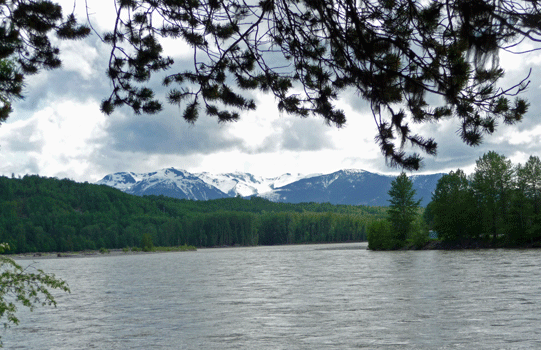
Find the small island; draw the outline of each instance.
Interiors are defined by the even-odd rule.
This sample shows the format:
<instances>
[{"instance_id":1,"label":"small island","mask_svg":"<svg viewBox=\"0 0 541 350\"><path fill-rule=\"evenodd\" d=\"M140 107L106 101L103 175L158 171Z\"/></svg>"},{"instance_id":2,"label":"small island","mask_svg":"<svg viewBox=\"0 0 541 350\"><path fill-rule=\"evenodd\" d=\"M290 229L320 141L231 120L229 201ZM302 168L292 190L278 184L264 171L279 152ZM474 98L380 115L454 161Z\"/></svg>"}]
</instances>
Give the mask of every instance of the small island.
<instances>
[{"instance_id":1,"label":"small island","mask_svg":"<svg viewBox=\"0 0 541 350\"><path fill-rule=\"evenodd\" d=\"M541 247L541 160L535 156L530 156L525 164L513 165L511 161L504 156L491 151L477 159L475 171L469 177L461 170L452 171L440 179L432 196L432 200L425 209L419 208L419 202L412 199L415 193L408 177L403 173L395 179L389 192L391 198L387 218L375 222L368 227L368 249L375 250L417 249L469 249L492 248L534 248Z\"/></svg>"}]
</instances>

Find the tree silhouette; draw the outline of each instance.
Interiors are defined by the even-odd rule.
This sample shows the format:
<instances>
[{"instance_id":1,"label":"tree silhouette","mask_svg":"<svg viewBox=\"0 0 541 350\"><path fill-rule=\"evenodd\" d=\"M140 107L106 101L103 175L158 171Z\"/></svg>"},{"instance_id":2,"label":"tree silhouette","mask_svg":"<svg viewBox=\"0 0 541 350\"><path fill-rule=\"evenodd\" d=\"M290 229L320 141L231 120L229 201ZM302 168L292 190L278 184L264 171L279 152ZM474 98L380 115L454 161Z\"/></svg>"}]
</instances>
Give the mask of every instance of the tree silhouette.
<instances>
[{"instance_id":1,"label":"tree silhouette","mask_svg":"<svg viewBox=\"0 0 541 350\"><path fill-rule=\"evenodd\" d=\"M0 123L6 120L12 110L11 103L14 99L23 98L22 91L25 76L35 74L43 69L54 69L60 67L62 61L59 59L60 49L52 44L49 36L52 32L60 39L74 40L83 38L89 34L91 29L87 26L78 24L73 14L64 17L61 6L48 0L7 0L0 2L0 113Z\"/></svg>"},{"instance_id":2,"label":"tree silhouette","mask_svg":"<svg viewBox=\"0 0 541 350\"><path fill-rule=\"evenodd\" d=\"M527 88L529 75L512 86L500 87L498 83L505 73L497 61L500 50L514 51L524 41L540 42L541 38L541 15L538 1L486 0L464 0L423 2L403 0L265 0L257 2L238 0L117 0L115 29L102 37L111 47L108 75L114 85L111 95L102 102L102 110L109 114L120 105L128 105L137 113L155 113L161 110L164 98L157 97L148 83L153 75L159 73L169 90L164 100L180 106L185 120L194 123L202 112L215 117L221 122L238 120L242 111L256 109L256 103L246 92L256 90L272 93L277 101L279 110L302 117L312 115L321 116L330 124L340 127L346 123L346 114L334 104L340 93L347 89L354 91L370 105L377 128L376 140L389 164L411 170L420 168L422 157L416 153L406 153L404 146L410 144L431 156L437 153L437 144L433 136L415 134L409 123L438 122L447 118L455 118L460 122L459 135L464 142L473 146L480 144L484 135L493 134L499 121L509 125L520 121L528 110L528 102L521 98L511 99ZM176 67L172 58L165 56L160 42L164 37L185 41L193 50L193 67Z\"/></svg>"}]
</instances>

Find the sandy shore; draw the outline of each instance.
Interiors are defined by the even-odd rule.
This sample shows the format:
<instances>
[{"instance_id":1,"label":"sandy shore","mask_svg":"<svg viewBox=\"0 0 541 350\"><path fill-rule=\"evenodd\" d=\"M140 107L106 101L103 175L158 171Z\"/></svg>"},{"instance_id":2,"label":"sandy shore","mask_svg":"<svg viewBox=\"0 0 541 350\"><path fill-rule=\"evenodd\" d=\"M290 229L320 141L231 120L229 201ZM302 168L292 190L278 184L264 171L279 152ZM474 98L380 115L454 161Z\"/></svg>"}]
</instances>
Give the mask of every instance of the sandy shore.
<instances>
[{"instance_id":1,"label":"sandy shore","mask_svg":"<svg viewBox=\"0 0 541 350\"><path fill-rule=\"evenodd\" d=\"M154 251L150 252L136 251L124 251L121 249L110 249L107 253L102 253L97 250L88 251L72 252L63 252L59 253L55 252L41 253L27 253L21 254L7 255L5 256L10 257L15 260L27 260L50 259L80 258L97 257L110 257L115 256L150 254L157 254L161 253L178 252L176 251Z\"/></svg>"}]
</instances>

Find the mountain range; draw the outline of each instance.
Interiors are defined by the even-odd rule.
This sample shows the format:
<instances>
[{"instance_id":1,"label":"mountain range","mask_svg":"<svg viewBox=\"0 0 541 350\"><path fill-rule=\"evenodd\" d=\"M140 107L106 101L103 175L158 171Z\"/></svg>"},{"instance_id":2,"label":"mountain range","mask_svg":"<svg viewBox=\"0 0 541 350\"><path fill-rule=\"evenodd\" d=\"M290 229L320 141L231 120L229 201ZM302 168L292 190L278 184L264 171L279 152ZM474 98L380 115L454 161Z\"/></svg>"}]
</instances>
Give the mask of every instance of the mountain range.
<instances>
[{"instance_id":1,"label":"mountain range","mask_svg":"<svg viewBox=\"0 0 541 350\"><path fill-rule=\"evenodd\" d=\"M315 174L307 175L287 173L278 177L266 178L247 173L239 172L222 174L200 173L193 173L173 168L167 168L148 173L119 172L107 175L96 183L113 187L128 193L141 196L148 195L162 195L181 199L200 200L206 200L238 196L247 197L258 196L272 201L296 203L305 202L357 205L384 206L388 205L388 192L395 177L361 170L342 170L329 174ZM429 203L437 182L444 174L439 173L427 175L416 175L410 176L416 193L416 198L421 200L421 205L425 206Z\"/></svg>"}]
</instances>

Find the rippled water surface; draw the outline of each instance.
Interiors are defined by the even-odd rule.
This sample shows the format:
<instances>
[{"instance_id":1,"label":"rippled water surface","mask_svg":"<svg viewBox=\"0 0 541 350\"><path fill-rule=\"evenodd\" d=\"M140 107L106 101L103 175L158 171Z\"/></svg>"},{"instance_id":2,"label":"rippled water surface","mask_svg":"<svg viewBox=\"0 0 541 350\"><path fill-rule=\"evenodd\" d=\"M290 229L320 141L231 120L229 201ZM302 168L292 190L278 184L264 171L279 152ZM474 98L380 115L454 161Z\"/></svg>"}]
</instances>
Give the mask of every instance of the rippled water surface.
<instances>
[{"instance_id":1,"label":"rippled water surface","mask_svg":"<svg viewBox=\"0 0 541 350\"><path fill-rule=\"evenodd\" d=\"M57 294L58 308L37 308L34 312L20 311L21 324L0 333L6 349L354 349L541 349L541 250L436 251L368 252L365 244L321 245L211 249L194 252L39 260L33 264L68 281L72 294ZM26 265L32 261L19 261Z\"/></svg>"}]
</instances>

